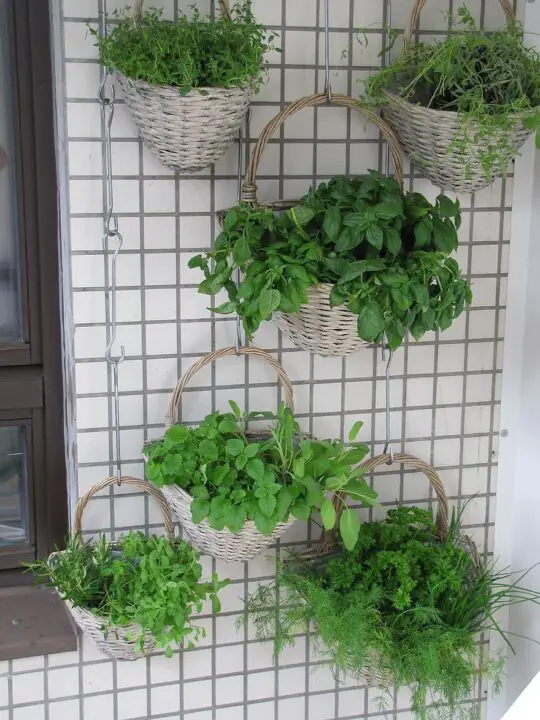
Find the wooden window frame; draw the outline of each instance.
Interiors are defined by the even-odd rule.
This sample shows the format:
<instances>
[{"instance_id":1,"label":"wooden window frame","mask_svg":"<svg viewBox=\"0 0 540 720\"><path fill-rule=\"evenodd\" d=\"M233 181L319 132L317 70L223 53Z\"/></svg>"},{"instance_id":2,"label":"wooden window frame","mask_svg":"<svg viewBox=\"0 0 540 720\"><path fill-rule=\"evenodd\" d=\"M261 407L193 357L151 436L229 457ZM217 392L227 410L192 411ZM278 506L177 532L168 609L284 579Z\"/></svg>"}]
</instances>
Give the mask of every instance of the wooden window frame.
<instances>
[{"instance_id":1,"label":"wooden window frame","mask_svg":"<svg viewBox=\"0 0 540 720\"><path fill-rule=\"evenodd\" d=\"M20 344L0 345L0 425L17 424L26 427L30 535L31 543L0 548L0 586L26 584L32 580L18 568L20 562L46 556L55 546L62 543L68 528L67 481L66 476L60 275L60 265L54 99L49 0L3 0L7 8L13 72L12 83L16 189L18 209L18 226L20 243L22 340Z\"/></svg>"}]
</instances>

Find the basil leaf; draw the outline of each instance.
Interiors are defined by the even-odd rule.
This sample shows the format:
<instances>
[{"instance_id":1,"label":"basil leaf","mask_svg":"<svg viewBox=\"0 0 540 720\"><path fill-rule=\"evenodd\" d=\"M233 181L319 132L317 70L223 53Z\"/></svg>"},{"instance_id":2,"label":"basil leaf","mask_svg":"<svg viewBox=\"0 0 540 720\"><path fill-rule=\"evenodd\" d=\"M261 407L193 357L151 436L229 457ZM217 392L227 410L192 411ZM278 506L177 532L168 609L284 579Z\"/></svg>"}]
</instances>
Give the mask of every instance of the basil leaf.
<instances>
[{"instance_id":1,"label":"basil leaf","mask_svg":"<svg viewBox=\"0 0 540 720\"><path fill-rule=\"evenodd\" d=\"M378 303L374 301L370 301L365 304L358 315L358 331L361 338L368 342L372 342L378 339L385 327L385 320L381 308Z\"/></svg>"},{"instance_id":2,"label":"basil leaf","mask_svg":"<svg viewBox=\"0 0 540 720\"><path fill-rule=\"evenodd\" d=\"M344 545L347 550L352 551L357 543L361 525L360 520L356 512L348 508L342 512L340 520L340 532Z\"/></svg>"},{"instance_id":3,"label":"basil leaf","mask_svg":"<svg viewBox=\"0 0 540 720\"><path fill-rule=\"evenodd\" d=\"M279 306L281 301L281 294L278 290L272 289L267 289L262 292L258 300L258 304L262 319L267 320Z\"/></svg>"},{"instance_id":4,"label":"basil leaf","mask_svg":"<svg viewBox=\"0 0 540 720\"><path fill-rule=\"evenodd\" d=\"M323 228L328 238L331 242L335 242L338 238L340 234L342 225L341 212L337 207L331 206L326 210L323 222Z\"/></svg>"}]
</instances>

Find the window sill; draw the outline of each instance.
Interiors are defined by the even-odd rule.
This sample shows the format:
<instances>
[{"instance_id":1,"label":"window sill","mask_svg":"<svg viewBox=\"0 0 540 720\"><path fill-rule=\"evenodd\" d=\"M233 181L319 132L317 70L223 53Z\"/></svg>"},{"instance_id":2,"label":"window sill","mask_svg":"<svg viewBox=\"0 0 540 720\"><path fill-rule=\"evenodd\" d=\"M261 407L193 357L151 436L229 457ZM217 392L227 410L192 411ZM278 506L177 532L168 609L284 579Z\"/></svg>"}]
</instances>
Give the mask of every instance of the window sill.
<instances>
[{"instance_id":1,"label":"window sill","mask_svg":"<svg viewBox=\"0 0 540 720\"><path fill-rule=\"evenodd\" d=\"M77 649L77 634L70 616L63 603L57 594L49 590L32 586L0 588L0 661L11 659L71 651Z\"/></svg>"}]
</instances>

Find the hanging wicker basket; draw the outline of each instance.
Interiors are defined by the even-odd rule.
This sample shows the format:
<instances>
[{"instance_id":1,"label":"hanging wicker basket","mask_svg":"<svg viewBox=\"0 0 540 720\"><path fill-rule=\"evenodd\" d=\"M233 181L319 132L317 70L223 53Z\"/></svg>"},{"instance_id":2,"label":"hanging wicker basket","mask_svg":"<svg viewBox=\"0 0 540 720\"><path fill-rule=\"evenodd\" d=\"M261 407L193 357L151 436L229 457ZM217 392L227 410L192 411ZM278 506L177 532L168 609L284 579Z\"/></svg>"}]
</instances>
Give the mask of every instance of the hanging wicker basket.
<instances>
[{"instance_id":1,"label":"hanging wicker basket","mask_svg":"<svg viewBox=\"0 0 540 720\"><path fill-rule=\"evenodd\" d=\"M95 614L85 608L77 607L65 600L64 601L68 609L79 628L105 655L118 660L134 660L145 655L153 650L155 642L152 634L148 632L144 633L143 652L136 646L135 638L140 638L142 631L140 625L132 624L125 626L109 626L107 618ZM170 509L162 493L145 481L130 477L121 477L121 484L134 486L151 495L157 502L163 514L164 520L165 536L174 538L174 525ZM110 477L93 485L90 489L77 503L73 525L73 534L80 533L82 529L82 515L91 498L97 493L108 487L118 484L118 477ZM60 553L53 553L49 559L49 563L54 563L54 559Z\"/></svg>"},{"instance_id":2,"label":"hanging wicker basket","mask_svg":"<svg viewBox=\"0 0 540 720\"><path fill-rule=\"evenodd\" d=\"M253 93L250 87L228 88L200 88L181 95L178 87L151 85L144 81L130 78L116 71L115 76L123 92L126 105L142 139L153 154L165 165L183 174L191 174L210 166L220 159L237 137L243 119L249 107ZM230 18L229 0L219 0L222 14ZM134 21L141 17L143 0L137 0L134 15Z\"/></svg>"},{"instance_id":3,"label":"hanging wicker basket","mask_svg":"<svg viewBox=\"0 0 540 720\"><path fill-rule=\"evenodd\" d=\"M309 302L301 307L300 313L288 314L276 312L272 318L282 332L291 340L296 347L314 354L327 357L345 356L355 352L367 344L359 337L357 328L358 318L344 306L331 307L330 302L331 285L323 283L308 289ZM397 139L387 124L377 115L352 98L342 95L333 95L330 102L326 94L317 94L300 99L288 106L268 123L263 130L251 155L241 195L243 201L258 205L256 178L259 165L268 141L273 137L287 119L304 108L324 106L329 103L354 110L364 115L366 119L376 125L387 142L394 166L394 174L397 181L403 186L403 167L401 150ZM276 211L282 211L295 206L298 201L279 200L265 205Z\"/></svg>"},{"instance_id":4,"label":"hanging wicker basket","mask_svg":"<svg viewBox=\"0 0 540 720\"><path fill-rule=\"evenodd\" d=\"M465 126L458 112L441 111L414 104L392 92L385 92L384 116L398 137L405 150L413 162L432 183L444 189L458 193L471 193L491 185L496 178L506 173L509 164L517 155L532 132L523 126L522 115L515 115L507 128L500 128L490 137L478 135L478 125L472 121ZM417 28L420 14L428 0L416 0L404 34L405 47L411 43ZM491 170L487 177L482 158L495 148L501 159ZM509 24L515 22L514 12L508 0L498 0ZM454 138L465 131L469 139L465 153L454 145Z\"/></svg>"},{"instance_id":5,"label":"hanging wicker basket","mask_svg":"<svg viewBox=\"0 0 540 720\"><path fill-rule=\"evenodd\" d=\"M205 518L199 525L193 522L191 511L192 497L177 485L166 485L161 488L163 494L178 517L188 537L195 547L205 554L229 562L250 560L268 548L295 523L295 519L292 515L287 522L278 524L271 535L266 536L260 533L253 521L247 521L238 534L226 529L220 531L213 529ZM259 358L276 372L284 393L284 399L289 408L293 409L293 389L287 374L278 361L265 351L252 347L229 347L210 353L194 364L181 378L171 396L164 426L169 428L178 422L182 394L190 381L197 372L221 358L239 355ZM247 433L251 437L268 437L268 431L258 433Z\"/></svg>"},{"instance_id":6,"label":"hanging wicker basket","mask_svg":"<svg viewBox=\"0 0 540 720\"><path fill-rule=\"evenodd\" d=\"M395 455L385 454L376 456L364 462L362 465L369 474L380 467L388 468L395 464L406 466L411 469L419 471L425 475L436 497L438 506L436 520L436 524L441 541L445 541L449 531L449 505L444 485L439 475L432 467L422 460L412 455L404 453ZM367 686L387 689L395 684L391 674L377 662L378 658L374 656L371 664L366 665L363 672L364 681ZM307 559L316 558L319 563L326 553L331 553L336 541L336 531L324 532L315 549L308 551L302 556ZM338 501L334 503L337 514L341 511L342 503ZM475 556L476 550L473 546L471 551Z\"/></svg>"}]
</instances>

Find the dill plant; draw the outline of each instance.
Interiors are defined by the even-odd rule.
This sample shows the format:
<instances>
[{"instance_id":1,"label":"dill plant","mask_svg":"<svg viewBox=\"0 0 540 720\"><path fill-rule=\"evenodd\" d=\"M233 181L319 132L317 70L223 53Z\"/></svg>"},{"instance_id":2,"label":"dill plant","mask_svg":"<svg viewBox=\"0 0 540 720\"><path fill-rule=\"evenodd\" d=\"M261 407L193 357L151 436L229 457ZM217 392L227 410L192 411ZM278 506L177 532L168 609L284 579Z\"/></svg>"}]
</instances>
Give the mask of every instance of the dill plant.
<instances>
[{"instance_id":1,"label":"dill plant","mask_svg":"<svg viewBox=\"0 0 540 720\"><path fill-rule=\"evenodd\" d=\"M462 5L452 31L445 40L412 44L398 57L368 79L365 85L365 99L383 106L388 101L385 92L393 93L410 102L431 109L458 113L460 120L459 128L449 150L464 157L465 164L468 150L472 145L487 143L481 158L487 180L496 172L506 173L508 154L518 154L513 132L522 121L527 128L536 132L537 147L540 145L540 56L537 51L525 45L523 27L518 21L503 29L488 31L478 28L469 10Z\"/></svg>"},{"instance_id":2,"label":"dill plant","mask_svg":"<svg viewBox=\"0 0 540 720\"><path fill-rule=\"evenodd\" d=\"M503 660L482 658L477 642L481 634L492 629L502 632L494 617L499 610L515 602L540 602L538 594L520 587L507 573L499 572L491 565L484 565L470 552L461 531L459 520L454 514L447 537L442 538L430 512L412 506L389 511L385 521L362 524L356 546L351 553L340 547L327 555L292 556L279 566L276 583L259 586L247 603L247 615L254 626L259 639L273 639L276 655L311 626L315 629L315 641L319 652L329 660L336 675L361 678L366 670L374 671L382 681L381 686L410 686L412 695L412 709L419 720L445 720L477 717L479 705L470 699L480 674L497 682L503 672Z\"/></svg>"},{"instance_id":3,"label":"dill plant","mask_svg":"<svg viewBox=\"0 0 540 720\"><path fill-rule=\"evenodd\" d=\"M194 89L243 87L250 86L255 90L259 89L265 78L266 65L263 55L273 48L274 35L267 33L264 27L255 20L251 8L251 0L240 0L231 9L231 19L221 16L214 18L203 17L195 6L190 15L182 13L175 22L163 19L161 10L147 9L137 23L125 12L115 15L119 21L105 37L101 37L97 29L89 27L91 34L95 37L101 62L111 72L117 71L130 78L144 81L152 85L176 86L183 95Z\"/></svg>"}]
</instances>

